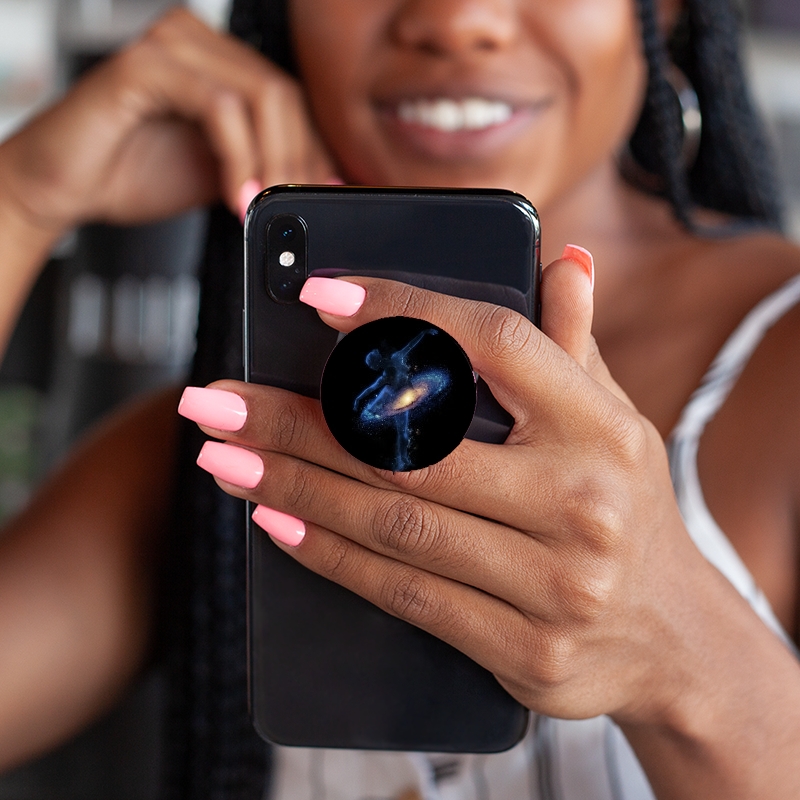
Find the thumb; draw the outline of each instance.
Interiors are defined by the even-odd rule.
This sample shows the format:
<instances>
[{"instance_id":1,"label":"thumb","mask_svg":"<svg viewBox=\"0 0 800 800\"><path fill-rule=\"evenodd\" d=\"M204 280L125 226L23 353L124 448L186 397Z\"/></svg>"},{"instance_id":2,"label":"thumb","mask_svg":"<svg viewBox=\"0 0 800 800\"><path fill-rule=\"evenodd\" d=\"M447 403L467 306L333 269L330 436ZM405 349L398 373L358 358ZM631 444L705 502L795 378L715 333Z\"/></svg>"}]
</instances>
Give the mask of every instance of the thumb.
<instances>
[{"instance_id":1,"label":"thumb","mask_svg":"<svg viewBox=\"0 0 800 800\"><path fill-rule=\"evenodd\" d=\"M599 352L592 333L594 273L593 257L589 251L576 245L567 244L561 258L548 265L543 271L541 288L542 316L541 324L543 332L577 362L591 377L629 405L633 406L628 397L612 378Z\"/></svg>"},{"instance_id":2,"label":"thumb","mask_svg":"<svg viewBox=\"0 0 800 800\"><path fill-rule=\"evenodd\" d=\"M592 346L591 332L593 312L594 263L591 253L583 248L568 244L565 248L561 258L548 265L543 271L541 288L542 302L542 331L586 370Z\"/></svg>"}]
</instances>

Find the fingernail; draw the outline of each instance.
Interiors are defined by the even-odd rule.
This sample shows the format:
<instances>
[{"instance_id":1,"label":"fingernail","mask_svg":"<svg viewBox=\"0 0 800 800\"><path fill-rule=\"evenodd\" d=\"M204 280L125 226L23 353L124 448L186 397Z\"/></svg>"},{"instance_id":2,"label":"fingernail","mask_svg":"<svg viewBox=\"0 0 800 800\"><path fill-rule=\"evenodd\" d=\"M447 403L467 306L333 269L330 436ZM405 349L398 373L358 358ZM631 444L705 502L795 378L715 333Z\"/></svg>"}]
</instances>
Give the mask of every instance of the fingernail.
<instances>
[{"instance_id":1,"label":"fingernail","mask_svg":"<svg viewBox=\"0 0 800 800\"><path fill-rule=\"evenodd\" d=\"M275 539L289 546L296 547L303 540L306 530L305 524L300 519L258 504L252 515L253 521Z\"/></svg>"},{"instance_id":2,"label":"fingernail","mask_svg":"<svg viewBox=\"0 0 800 800\"><path fill-rule=\"evenodd\" d=\"M239 191L238 200L238 207L240 219L243 223L251 201L262 189L260 182L255 179L249 179L242 184Z\"/></svg>"},{"instance_id":3,"label":"fingernail","mask_svg":"<svg viewBox=\"0 0 800 800\"><path fill-rule=\"evenodd\" d=\"M255 488L262 478L264 469L262 459L254 453L239 447L224 443L209 441L204 444L197 458L198 465L216 477L228 482L244 488Z\"/></svg>"},{"instance_id":4,"label":"fingernail","mask_svg":"<svg viewBox=\"0 0 800 800\"><path fill-rule=\"evenodd\" d=\"M331 176L324 182L328 185L345 185L344 180L337 176Z\"/></svg>"},{"instance_id":5,"label":"fingernail","mask_svg":"<svg viewBox=\"0 0 800 800\"><path fill-rule=\"evenodd\" d=\"M567 244L564 249L561 258L571 260L578 264L583 268L590 280L592 292L594 288L595 276L593 257L589 251L582 247L571 244Z\"/></svg>"},{"instance_id":6,"label":"fingernail","mask_svg":"<svg viewBox=\"0 0 800 800\"><path fill-rule=\"evenodd\" d=\"M242 397L232 392L223 390L197 387L185 387L178 408L178 413L194 422L221 430L228 431L239 431L243 426L247 417L247 410L245 402Z\"/></svg>"},{"instance_id":7,"label":"fingernail","mask_svg":"<svg viewBox=\"0 0 800 800\"><path fill-rule=\"evenodd\" d=\"M366 295L365 289L357 284L337 279L318 277L312 277L307 279L299 296L300 301L305 303L316 309L338 316L348 317L353 315L359 310L363 303Z\"/></svg>"}]
</instances>

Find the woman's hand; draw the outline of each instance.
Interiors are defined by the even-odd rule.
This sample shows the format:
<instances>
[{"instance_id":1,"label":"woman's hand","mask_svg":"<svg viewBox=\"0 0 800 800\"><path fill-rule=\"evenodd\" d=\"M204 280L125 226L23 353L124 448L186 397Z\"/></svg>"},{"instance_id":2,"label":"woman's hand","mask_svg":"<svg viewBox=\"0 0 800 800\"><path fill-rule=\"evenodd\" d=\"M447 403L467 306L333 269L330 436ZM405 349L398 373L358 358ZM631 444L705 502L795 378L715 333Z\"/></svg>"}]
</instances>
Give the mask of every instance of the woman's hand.
<instances>
[{"instance_id":1,"label":"woman's hand","mask_svg":"<svg viewBox=\"0 0 800 800\"><path fill-rule=\"evenodd\" d=\"M324 182L335 172L311 124L299 84L239 40L214 32L184 9L175 9L162 18L140 39L87 75L59 102L0 147L0 184L23 216L48 229L61 231L86 220L132 223L164 217L220 197L239 214L259 188L281 182Z\"/></svg>"},{"instance_id":2,"label":"woman's hand","mask_svg":"<svg viewBox=\"0 0 800 800\"><path fill-rule=\"evenodd\" d=\"M575 258L557 260L544 271L542 331L504 308L443 296L387 281L350 278L320 284L323 293L307 300L320 309L323 320L344 333L376 318L401 315L424 318L454 335L516 424L502 446L466 440L441 462L416 472L393 473L372 468L349 456L328 432L318 402L274 388L228 381L185 392L180 412L201 423L209 434L233 444L207 443L198 459L225 491L258 504L254 518L284 550L304 565L455 646L493 672L510 693L533 711L567 719L610 713L624 729L660 798L793 797L800 721L786 715L787 702L800 702L800 676L793 656L692 544L676 506L662 439L611 378L591 337L592 285Z\"/></svg>"},{"instance_id":3,"label":"woman's hand","mask_svg":"<svg viewBox=\"0 0 800 800\"><path fill-rule=\"evenodd\" d=\"M325 322L344 332L375 318L402 315L426 319L453 334L516 423L505 445L465 441L445 460L424 470L395 474L370 468L347 455L328 433L317 403L275 389L227 383L215 385L235 392L246 402L247 420L237 434L223 436L254 451L250 479L219 471L210 452L204 458L229 492L304 521L307 530L298 547L288 549L301 563L357 592L379 606L451 643L491 670L511 693L527 706L555 716L584 717L606 712L636 717L655 714L652 686L666 650L680 646L670 616L680 598L673 581L676 574L691 575L699 560L682 527L674 501L663 445L656 431L635 412L606 371L591 337L591 286L586 274L570 260L553 263L545 272L543 334L521 316L502 307L461 300L377 279L330 283L337 289L366 287L364 304L350 318L322 313ZM277 534L270 511L259 511L258 521Z\"/></svg>"}]
</instances>

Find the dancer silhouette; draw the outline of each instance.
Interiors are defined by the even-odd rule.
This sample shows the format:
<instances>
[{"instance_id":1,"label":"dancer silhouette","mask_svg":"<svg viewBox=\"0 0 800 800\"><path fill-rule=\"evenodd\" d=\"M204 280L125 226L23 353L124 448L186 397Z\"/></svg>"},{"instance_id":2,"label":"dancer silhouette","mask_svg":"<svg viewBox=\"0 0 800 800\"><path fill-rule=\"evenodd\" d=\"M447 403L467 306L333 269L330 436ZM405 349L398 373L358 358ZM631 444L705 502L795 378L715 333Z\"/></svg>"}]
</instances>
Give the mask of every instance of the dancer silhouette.
<instances>
[{"instance_id":1,"label":"dancer silhouette","mask_svg":"<svg viewBox=\"0 0 800 800\"><path fill-rule=\"evenodd\" d=\"M450 378L446 371L439 369L430 369L415 373L408 360L411 353L426 335L435 335L439 332L434 327L419 333L404 347L389 354L384 353L378 348L372 350L365 356L365 363L371 369L380 373L376 380L366 388L354 399L353 410L359 413L361 422L366 425L385 425L390 422L394 424L396 432L395 458L392 467L393 471L405 471L413 467L408 454L411 436L410 417L412 410L443 392L449 386Z\"/></svg>"}]
</instances>

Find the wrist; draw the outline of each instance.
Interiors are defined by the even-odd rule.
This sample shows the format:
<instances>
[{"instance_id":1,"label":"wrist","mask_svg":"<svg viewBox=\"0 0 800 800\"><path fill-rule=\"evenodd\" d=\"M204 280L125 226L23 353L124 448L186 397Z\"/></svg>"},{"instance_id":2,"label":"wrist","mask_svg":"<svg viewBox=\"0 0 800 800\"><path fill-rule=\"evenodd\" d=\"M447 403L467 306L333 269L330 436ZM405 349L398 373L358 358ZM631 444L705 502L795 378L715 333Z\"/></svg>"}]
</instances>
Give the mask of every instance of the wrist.
<instances>
[{"instance_id":1,"label":"wrist","mask_svg":"<svg viewBox=\"0 0 800 800\"><path fill-rule=\"evenodd\" d=\"M56 244L68 228L39 220L16 201L8 189L8 184L0 180L0 247L0 336L0 358L3 354L21 309L41 269Z\"/></svg>"},{"instance_id":2,"label":"wrist","mask_svg":"<svg viewBox=\"0 0 800 800\"><path fill-rule=\"evenodd\" d=\"M673 652L659 664L657 678L663 685L653 688L647 715L627 712L614 716L637 755L659 797L745 798L794 796L787 787L797 788L796 777L786 766L797 761L800 728L800 671L792 653L773 631L769 629L731 585L711 565L703 563L695 576L701 579L696 591L686 591L683 598L691 598L691 605L683 605L679 622L685 635Z\"/></svg>"}]
</instances>

